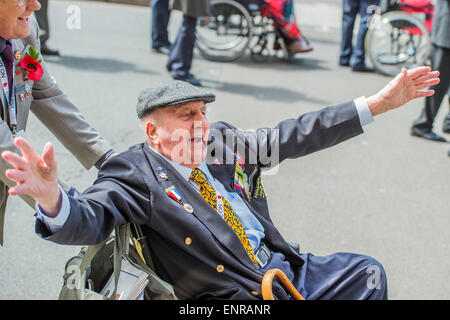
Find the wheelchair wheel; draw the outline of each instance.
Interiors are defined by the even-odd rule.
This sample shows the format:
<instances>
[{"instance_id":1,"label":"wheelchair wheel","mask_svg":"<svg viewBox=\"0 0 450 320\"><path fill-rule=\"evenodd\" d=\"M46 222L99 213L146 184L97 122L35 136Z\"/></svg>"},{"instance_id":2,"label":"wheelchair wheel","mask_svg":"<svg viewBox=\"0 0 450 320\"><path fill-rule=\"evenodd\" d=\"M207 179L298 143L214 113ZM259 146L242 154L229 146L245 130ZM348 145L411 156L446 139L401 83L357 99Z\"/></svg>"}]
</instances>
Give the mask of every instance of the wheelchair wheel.
<instances>
[{"instance_id":1,"label":"wheelchair wheel","mask_svg":"<svg viewBox=\"0 0 450 320\"><path fill-rule=\"evenodd\" d=\"M379 72L391 76L396 75L400 72L402 67L411 68L425 64L430 54L432 45L429 33L422 21L417 16L399 11L392 11L380 16L375 16L370 24L365 41L365 51L373 65Z\"/></svg>"},{"instance_id":2,"label":"wheelchair wheel","mask_svg":"<svg viewBox=\"0 0 450 320\"><path fill-rule=\"evenodd\" d=\"M246 8L237 2L232 0L212 0L210 6L211 16L198 19L196 35L196 45L202 56L209 60L224 62L230 62L239 58L245 53L253 34L253 28L252 19Z\"/></svg>"}]
</instances>

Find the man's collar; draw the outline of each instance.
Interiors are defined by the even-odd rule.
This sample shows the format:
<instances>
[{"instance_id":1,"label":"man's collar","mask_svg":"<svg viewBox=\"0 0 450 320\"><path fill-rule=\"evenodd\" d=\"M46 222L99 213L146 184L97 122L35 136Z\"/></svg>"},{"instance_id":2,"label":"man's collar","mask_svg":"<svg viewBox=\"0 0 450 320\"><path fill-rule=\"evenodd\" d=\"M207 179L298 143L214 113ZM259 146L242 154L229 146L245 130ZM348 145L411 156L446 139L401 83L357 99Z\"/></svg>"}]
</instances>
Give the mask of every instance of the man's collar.
<instances>
[{"instance_id":1,"label":"man's collar","mask_svg":"<svg viewBox=\"0 0 450 320\"><path fill-rule=\"evenodd\" d=\"M170 159L169 159L153 148L150 144L146 143L149 148L158 154L176 169L186 181L189 181L190 176L193 169L190 168L182 165ZM202 161L204 162L199 166L198 167L207 177L210 182L212 177L206 164L206 161Z\"/></svg>"}]
</instances>

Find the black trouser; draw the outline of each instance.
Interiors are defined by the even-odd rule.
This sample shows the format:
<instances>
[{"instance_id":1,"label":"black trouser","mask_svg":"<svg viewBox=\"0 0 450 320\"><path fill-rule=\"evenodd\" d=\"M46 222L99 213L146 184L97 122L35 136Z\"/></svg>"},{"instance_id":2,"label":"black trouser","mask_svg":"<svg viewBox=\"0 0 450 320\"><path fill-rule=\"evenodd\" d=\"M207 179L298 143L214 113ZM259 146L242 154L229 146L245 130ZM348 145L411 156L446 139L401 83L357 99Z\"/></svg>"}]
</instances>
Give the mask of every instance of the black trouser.
<instances>
[{"instance_id":1,"label":"black trouser","mask_svg":"<svg viewBox=\"0 0 450 320\"><path fill-rule=\"evenodd\" d=\"M369 19L373 13L371 7L379 4L379 0L343 0L342 37L341 41L340 56L339 62L342 64L349 64L352 68L357 67L365 66L365 55L364 42L368 27ZM353 46L353 31L356 18L359 13L360 19L360 23L355 46Z\"/></svg>"},{"instance_id":2,"label":"black trouser","mask_svg":"<svg viewBox=\"0 0 450 320\"><path fill-rule=\"evenodd\" d=\"M191 67L192 63L194 46L195 42L195 37L197 18L184 15L182 24L178 32L177 38L171 47L168 61L166 66L168 71L171 72L173 78L177 79L180 78L185 78L189 77Z\"/></svg>"},{"instance_id":3,"label":"black trouser","mask_svg":"<svg viewBox=\"0 0 450 320\"><path fill-rule=\"evenodd\" d=\"M38 23L40 29L45 32L40 32L40 36L39 37L41 45L41 47L45 47L46 43L50 36L49 24L48 19L48 0L39 0L39 1L41 5L41 9L35 12L36 19Z\"/></svg>"},{"instance_id":4,"label":"black trouser","mask_svg":"<svg viewBox=\"0 0 450 320\"><path fill-rule=\"evenodd\" d=\"M425 131L431 131L433 127L433 123L441 104L446 94L450 97L450 49L439 47L433 44L432 55L431 57L433 70L436 70L440 72L440 83L431 88L436 91L433 96L426 98L424 107L419 118L413 123L413 127ZM450 110L447 116L450 121Z\"/></svg>"},{"instance_id":5,"label":"black trouser","mask_svg":"<svg viewBox=\"0 0 450 320\"><path fill-rule=\"evenodd\" d=\"M151 27L151 36L152 48L156 49L167 46L167 47L171 45L168 39L168 33L167 29L170 17L169 2L168 0L152 0L150 5L151 9L152 22Z\"/></svg>"}]
</instances>

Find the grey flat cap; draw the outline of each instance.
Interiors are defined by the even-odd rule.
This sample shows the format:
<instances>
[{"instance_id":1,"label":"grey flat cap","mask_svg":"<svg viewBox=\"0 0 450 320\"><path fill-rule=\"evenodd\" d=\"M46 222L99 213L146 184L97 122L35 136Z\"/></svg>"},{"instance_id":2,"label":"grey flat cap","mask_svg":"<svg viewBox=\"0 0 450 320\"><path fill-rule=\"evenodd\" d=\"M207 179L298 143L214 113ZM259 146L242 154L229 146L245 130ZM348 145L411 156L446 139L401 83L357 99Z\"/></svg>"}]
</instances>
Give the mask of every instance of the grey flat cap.
<instances>
[{"instance_id":1,"label":"grey flat cap","mask_svg":"<svg viewBox=\"0 0 450 320\"><path fill-rule=\"evenodd\" d=\"M198 88L184 81L174 80L169 80L171 81L162 82L151 88L145 89L139 95L136 109L139 120L153 111L157 108L161 108L196 101L204 101L207 103L215 101L215 96L214 94Z\"/></svg>"}]
</instances>

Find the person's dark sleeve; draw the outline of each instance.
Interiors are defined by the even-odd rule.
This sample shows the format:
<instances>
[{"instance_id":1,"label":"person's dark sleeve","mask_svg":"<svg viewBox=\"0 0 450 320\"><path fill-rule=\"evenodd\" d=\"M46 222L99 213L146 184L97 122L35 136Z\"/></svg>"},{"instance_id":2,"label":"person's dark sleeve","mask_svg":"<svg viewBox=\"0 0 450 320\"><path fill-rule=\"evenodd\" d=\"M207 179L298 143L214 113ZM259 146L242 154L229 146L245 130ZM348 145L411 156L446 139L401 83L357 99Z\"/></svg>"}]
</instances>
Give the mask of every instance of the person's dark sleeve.
<instances>
[{"instance_id":1,"label":"person's dark sleeve","mask_svg":"<svg viewBox=\"0 0 450 320\"><path fill-rule=\"evenodd\" d=\"M250 148L256 156L258 165L263 168L271 168L277 165L286 159L291 159L300 157L335 145L363 133L363 131L354 101L327 107L320 110L306 113L294 119L288 119L280 122L273 128L262 128L255 130L238 130L237 134L249 149Z\"/></svg>"}]
</instances>

